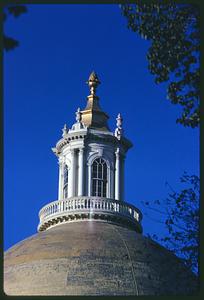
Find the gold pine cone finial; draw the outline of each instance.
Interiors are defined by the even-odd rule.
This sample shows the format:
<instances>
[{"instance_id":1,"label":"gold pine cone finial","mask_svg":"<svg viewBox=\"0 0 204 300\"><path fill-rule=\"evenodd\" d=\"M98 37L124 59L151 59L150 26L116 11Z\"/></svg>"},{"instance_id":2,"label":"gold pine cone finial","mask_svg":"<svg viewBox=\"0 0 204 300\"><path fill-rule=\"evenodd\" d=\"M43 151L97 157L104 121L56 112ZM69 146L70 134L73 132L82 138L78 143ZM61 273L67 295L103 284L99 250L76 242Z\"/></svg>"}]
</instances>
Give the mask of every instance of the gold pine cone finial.
<instances>
[{"instance_id":1,"label":"gold pine cone finial","mask_svg":"<svg viewBox=\"0 0 204 300\"><path fill-rule=\"evenodd\" d=\"M90 75L88 81L86 82L89 86L91 94L91 95L95 95L96 94L96 90L99 84L101 83L99 79L98 78L97 74L93 71Z\"/></svg>"}]
</instances>

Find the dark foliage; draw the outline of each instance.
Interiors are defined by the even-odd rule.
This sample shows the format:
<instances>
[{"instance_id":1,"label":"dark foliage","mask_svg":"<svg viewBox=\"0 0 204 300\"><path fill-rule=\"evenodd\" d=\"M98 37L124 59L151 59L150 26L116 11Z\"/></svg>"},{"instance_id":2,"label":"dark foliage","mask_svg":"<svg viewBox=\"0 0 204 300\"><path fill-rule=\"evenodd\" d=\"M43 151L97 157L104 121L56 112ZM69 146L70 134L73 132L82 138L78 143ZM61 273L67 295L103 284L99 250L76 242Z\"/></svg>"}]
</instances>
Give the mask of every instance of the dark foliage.
<instances>
[{"instance_id":1,"label":"dark foliage","mask_svg":"<svg viewBox=\"0 0 204 300\"><path fill-rule=\"evenodd\" d=\"M121 5L123 15L127 18L128 24L128 28L137 33L142 37L150 41L151 45L147 53L148 65L151 74L155 75L155 81L157 84L163 82L168 82L167 97L174 104L180 104L182 107L182 114L176 121L184 126L197 127L200 121L199 104L199 89L200 77L199 62L200 40L200 16L198 6L191 4L176 4L172 2L167 4L161 1L145 3L142 1L136 0L134 4L125 4Z\"/></svg>"},{"instance_id":2,"label":"dark foliage","mask_svg":"<svg viewBox=\"0 0 204 300\"><path fill-rule=\"evenodd\" d=\"M181 183L185 185L185 188L179 192L175 192L169 185L170 192L167 198L163 201L157 200L152 204L148 202L144 203L146 207L155 212L156 218L157 221L164 223L167 230L167 235L161 238L154 234L152 238L156 240L175 253L179 257L183 259L187 267L191 269L194 273L198 274L198 264L199 242L199 210L200 188L200 181L198 177L194 175L190 176L186 173L185 173L180 179Z\"/></svg>"},{"instance_id":3,"label":"dark foliage","mask_svg":"<svg viewBox=\"0 0 204 300\"><path fill-rule=\"evenodd\" d=\"M14 16L14 17L18 17L19 16L23 13L26 13L27 12L27 8L25 6L21 5L17 5L15 6L11 6L7 8L8 12Z\"/></svg>"},{"instance_id":4,"label":"dark foliage","mask_svg":"<svg viewBox=\"0 0 204 300\"><path fill-rule=\"evenodd\" d=\"M27 8L25 6L21 5L11 5L13 6L8 6L4 8L3 18L5 22L6 21L9 15L13 15L15 17L19 17L22 13L26 13L27 12ZM3 40L4 49L7 51L11 50L15 48L19 45L19 42L16 40L12 38L7 36L4 33Z\"/></svg>"},{"instance_id":5,"label":"dark foliage","mask_svg":"<svg viewBox=\"0 0 204 300\"><path fill-rule=\"evenodd\" d=\"M11 50L12 49L13 49L19 45L19 42L16 40L12 38L8 37L4 35L3 39L4 49L7 51Z\"/></svg>"}]
</instances>

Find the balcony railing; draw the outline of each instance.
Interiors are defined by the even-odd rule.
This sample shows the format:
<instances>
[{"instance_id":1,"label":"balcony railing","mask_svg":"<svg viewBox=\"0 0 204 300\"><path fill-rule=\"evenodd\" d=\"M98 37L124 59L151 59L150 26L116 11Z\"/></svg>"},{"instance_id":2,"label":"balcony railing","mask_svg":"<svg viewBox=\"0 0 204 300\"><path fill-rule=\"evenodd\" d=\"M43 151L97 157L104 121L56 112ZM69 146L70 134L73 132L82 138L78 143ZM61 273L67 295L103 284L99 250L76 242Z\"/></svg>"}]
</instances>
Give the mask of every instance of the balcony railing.
<instances>
[{"instance_id":1,"label":"balcony railing","mask_svg":"<svg viewBox=\"0 0 204 300\"><path fill-rule=\"evenodd\" d=\"M50 227L62 222L66 222L77 221L86 219L93 220L100 219L107 220L114 223L125 223L136 228L140 233L142 230L141 223L142 215L140 211L135 207L125 202L112 199L97 197L89 197L84 196L80 197L74 197L62 200L55 201L50 203L42 208L39 213L40 222L38 226L38 231L43 231Z\"/></svg>"}]
</instances>

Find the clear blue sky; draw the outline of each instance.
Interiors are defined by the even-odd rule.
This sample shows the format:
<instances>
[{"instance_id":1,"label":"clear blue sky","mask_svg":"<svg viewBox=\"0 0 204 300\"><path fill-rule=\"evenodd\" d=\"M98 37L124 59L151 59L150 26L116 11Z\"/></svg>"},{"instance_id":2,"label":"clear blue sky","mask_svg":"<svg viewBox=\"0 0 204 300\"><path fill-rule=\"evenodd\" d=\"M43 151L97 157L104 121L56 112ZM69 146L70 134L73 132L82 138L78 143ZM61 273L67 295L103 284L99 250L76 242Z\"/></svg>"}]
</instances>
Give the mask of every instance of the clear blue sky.
<instances>
[{"instance_id":1,"label":"clear blue sky","mask_svg":"<svg viewBox=\"0 0 204 300\"><path fill-rule=\"evenodd\" d=\"M149 43L127 29L126 20L121 14L119 5L107 5L27 5L28 12L15 20L12 16L6 21L4 30L6 34L20 41L20 46L4 55L4 243L5 249L36 232L38 223L38 212L42 206L57 199L58 183L58 167L57 160L51 149L61 137L61 129L66 122L69 127L75 122L75 112L78 107L85 108L88 89L86 82L92 69L96 71L102 83L98 90L101 106L110 116L109 124L111 129L115 130L115 119L119 111L123 115L125 135L133 142L134 146L129 152L126 158L125 193L126 201L135 205L145 212L141 202L164 198L169 192L164 182L168 181L175 189L180 189L179 178L184 171L199 175L199 129L183 128L175 122L180 110L166 99L166 85L155 85L153 76L148 72L146 55ZM153 222L144 215L143 225L145 233L157 233L163 230L161 224Z\"/></svg>"}]
</instances>

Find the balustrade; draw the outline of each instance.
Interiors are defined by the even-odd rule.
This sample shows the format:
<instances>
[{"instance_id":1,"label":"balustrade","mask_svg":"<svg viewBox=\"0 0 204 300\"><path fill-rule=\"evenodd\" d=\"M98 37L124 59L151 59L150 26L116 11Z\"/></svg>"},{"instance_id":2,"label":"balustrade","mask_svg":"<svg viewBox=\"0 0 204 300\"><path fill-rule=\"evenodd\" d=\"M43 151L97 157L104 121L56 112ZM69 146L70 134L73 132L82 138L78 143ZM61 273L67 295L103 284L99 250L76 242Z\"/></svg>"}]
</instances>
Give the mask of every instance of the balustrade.
<instances>
[{"instance_id":1,"label":"balustrade","mask_svg":"<svg viewBox=\"0 0 204 300\"><path fill-rule=\"evenodd\" d=\"M132 205L127 203L112 199L93 197L72 197L72 198L64 200L55 201L47 205L40 210L39 214L40 222L39 226L40 226L52 219L65 215L81 213L95 213L106 214L114 216L118 215L121 217L126 217L130 219L134 222L140 223L142 216L139 210Z\"/></svg>"}]
</instances>

